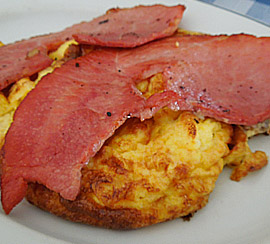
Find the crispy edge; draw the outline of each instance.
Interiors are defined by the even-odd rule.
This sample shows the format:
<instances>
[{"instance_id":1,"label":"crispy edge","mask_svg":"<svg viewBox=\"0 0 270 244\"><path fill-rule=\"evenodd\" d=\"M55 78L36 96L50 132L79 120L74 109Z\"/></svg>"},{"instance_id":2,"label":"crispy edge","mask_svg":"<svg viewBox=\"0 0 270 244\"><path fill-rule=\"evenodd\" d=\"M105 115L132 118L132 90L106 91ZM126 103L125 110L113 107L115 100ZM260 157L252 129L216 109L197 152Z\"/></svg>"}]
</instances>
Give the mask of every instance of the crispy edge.
<instances>
[{"instance_id":1,"label":"crispy edge","mask_svg":"<svg viewBox=\"0 0 270 244\"><path fill-rule=\"evenodd\" d=\"M229 155L224 158L224 163L233 169L230 179L236 181L240 181L243 177L247 176L251 172L259 170L268 164L268 161L266 153L261 151L256 151L253 153L250 149L248 145L248 138L242 128L238 126L234 126L234 135L232 143L232 148Z\"/></svg>"}]
</instances>

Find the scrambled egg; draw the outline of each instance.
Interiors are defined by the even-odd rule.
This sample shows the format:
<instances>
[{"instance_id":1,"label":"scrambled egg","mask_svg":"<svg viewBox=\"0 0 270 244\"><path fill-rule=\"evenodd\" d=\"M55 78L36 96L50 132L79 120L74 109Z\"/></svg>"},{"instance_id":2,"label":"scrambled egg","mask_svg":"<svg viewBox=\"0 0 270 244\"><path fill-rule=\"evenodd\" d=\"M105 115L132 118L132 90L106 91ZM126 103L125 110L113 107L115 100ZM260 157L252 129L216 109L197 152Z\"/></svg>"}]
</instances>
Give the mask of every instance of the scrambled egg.
<instances>
[{"instance_id":1,"label":"scrambled egg","mask_svg":"<svg viewBox=\"0 0 270 244\"><path fill-rule=\"evenodd\" d=\"M233 170L230 178L235 181L239 181L249 173L260 169L268 164L268 159L265 153L261 151L257 151L253 153L250 149L248 145L248 133L247 135L241 126L235 126L232 140L231 145L232 147L229 155L224 158L224 164L234 169Z\"/></svg>"},{"instance_id":2,"label":"scrambled egg","mask_svg":"<svg viewBox=\"0 0 270 244\"><path fill-rule=\"evenodd\" d=\"M135 119L127 122L89 163L86 172L86 176L82 179L93 185L87 197L92 198L98 206L114 209L135 209L140 211L141 218L147 218L143 222L150 221L151 224L186 215L193 213L205 205L218 177L224 166L223 158L230 152L228 145L231 139L232 127L211 119L201 120L190 112L174 112L166 108L156 113L153 119L142 122ZM102 175L103 181L95 180Z\"/></svg>"},{"instance_id":3,"label":"scrambled egg","mask_svg":"<svg viewBox=\"0 0 270 244\"><path fill-rule=\"evenodd\" d=\"M66 201L57 194L51 192L42 186L35 184L30 185L27 196L28 200L42 208L74 221L79 220L89 224L93 224L111 228L136 228L164 221L193 213L206 205L209 195L214 188L217 179L223 168L224 163L223 158L230 153L228 144L231 140L233 130L231 126L211 119L201 120L190 112L175 112L165 108L155 114L153 118L142 122L138 119L130 119L121 127L117 130L113 137L109 139L95 157L83 168L80 194L75 201Z\"/></svg>"}]
</instances>

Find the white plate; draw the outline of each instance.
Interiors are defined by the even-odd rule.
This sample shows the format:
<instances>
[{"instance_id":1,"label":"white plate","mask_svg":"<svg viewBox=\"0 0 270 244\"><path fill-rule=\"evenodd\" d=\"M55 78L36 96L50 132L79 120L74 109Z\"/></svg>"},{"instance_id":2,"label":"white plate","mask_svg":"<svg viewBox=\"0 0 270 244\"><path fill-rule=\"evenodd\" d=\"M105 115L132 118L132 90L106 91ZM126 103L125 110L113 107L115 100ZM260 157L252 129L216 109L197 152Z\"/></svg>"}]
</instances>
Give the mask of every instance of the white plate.
<instances>
[{"instance_id":1,"label":"white plate","mask_svg":"<svg viewBox=\"0 0 270 244\"><path fill-rule=\"evenodd\" d=\"M0 210L0 244L18 243L23 244L62 244L70 243L91 244L138 243L156 244L173 243L196 244L200 243L211 244L234 244L241 243L250 244L259 243L263 244L270 243L269 227L270 223L270 180L270 167L268 166L263 169L250 175L238 183L229 180L230 170L225 168L219 179L206 207L196 213L194 217L188 222L184 222L180 219L133 231L114 231L68 222L36 208L24 201L15 208L8 217ZM118 6L123 7L141 4L153 4L158 2L173 5L180 1L168 0L140 0L132 1L120 0L116 1L104 0L93 1L87 0L79 0L75 1L69 0L50 0L44 1L40 0L2 1L0 5L0 40L7 43L34 35L60 30L69 25L85 20L89 20L103 13L109 8ZM200 2L189 0L181 0L187 7L181 26L188 29L211 33L235 33L244 32L259 35L270 35L270 28L235 14ZM270 154L270 138L266 136L261 136L251 140L252 149L260 149Z\"/></svg>"}]
</instances>

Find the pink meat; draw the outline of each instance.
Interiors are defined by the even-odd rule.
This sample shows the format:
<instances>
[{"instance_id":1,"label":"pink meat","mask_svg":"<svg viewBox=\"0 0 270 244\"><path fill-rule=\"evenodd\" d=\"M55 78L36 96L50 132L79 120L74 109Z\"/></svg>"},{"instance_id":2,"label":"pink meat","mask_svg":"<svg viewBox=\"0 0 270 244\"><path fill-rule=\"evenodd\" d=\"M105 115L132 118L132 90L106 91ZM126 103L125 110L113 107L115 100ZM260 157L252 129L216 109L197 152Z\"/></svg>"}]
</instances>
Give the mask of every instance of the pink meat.
<instances>
[{"instance_id":1,"label":"pink meat","mask_svg":"<svg viewBox=\"0 0 270 244\"><path fill-rule=\"evenodd\" d=\"M164 96L173 91L178 95L176 100L175 94L166 104L175 109L188 110L195 111L207 116L232 124L249 125L253 125L264 121L270 117L270 38L266 37L256 38L255 36L240 34L241 35L224 36L188 36L180 37L174 36L136 48L136 51L131 50L123 52L118 57L119 63L118 67L128 74L134 76L134 80L141 80L156 73L161 72L166 83ZM163 94L155 94L148 102L148 107L155 107L155 103L162 99Z\"/></svg>"},{"instance_id":2,"label":"pink meat","mask_svg":"<svg viewBox=\"0 0 270 244\"><path fill-rule=\"evenodd\" d=\"M24 77L30 76L48 67L54 61L47 56L48 52L54 50L63 43L63 36L56 34L52 34L50 35L42 36L29 39L18 42L0 47L0 90L6 87L10 84Z\"/></svg>"},{"instance_id":3,"label":"pink meat","mask_svg":"<svg viewBox=\"0 0 270 244\"><path fill-rule=\"evenodd\" d=\"M175 109L198 111L204 115L232 123L251 125L262 121L270 117L270 70L270 38L257 38L247 35L236 35L231 37L223 36L217 36L171 37L129 50L103 49L94 51L86 56L68 62L53 73L43 78L34 90L26 98L15 113L14 121L7 135L3 153L2 184L2 204L6 213L10 212L14 206L24 198L27 187L27 182L38 182L59 193L66 199L74 200L79 192L82 166L99 150L102 145L129 116L139 117L143 119L150 118L155 111L164 106L170 106ZM166 83L165 92L154 95L146 101L134 87L136 82L152 75L161 71Z\"/></svg>"},{"instance_id":4,"label":"pink meat","mask_svg":"<svg viewBox=\"0 0 270 244\"><path fill-rule=\"evenodd\" d=\"M39 182L60 193L66 199L74 200L78 193L80 185L80 169L99 149L103 143L125 120L129 116L142 110L144 101L132 86L132 80L116 70L115 63L116 52L101 51L69 62L61 68L56 70L53 74L46 76L21 104L15 115L14 122L7 135L4 150L2 185L2 201L4 210L8 213L24 197L28 181Z\"/></svg>"},{"instance_id":5,"label":"pink meat","mask_svg":"<svg viewBox=\"0 0 270 244\"><path fill-rule=\"evenodd\" d=\"M85 30L83 33L75 34L73 35L76 41L83 44L86 44L115 47L133 47L138 46L153 40L168 36L175 32L178 25L182 17L185 7L181 5L170 7L159 5L153 6L139 6L132 9L125 9L125 11L118 9L111 9L107 14L92 21L93 27L92 31ZM128 24L123 25L122 21L126 20ZM145 26L152 26L146 29Z\"/></svg>"},{"instance_id":6,"label":"pink meat","mask_svg":"<svg viewBox=\"0 0 270 244\"><path fill-rule=\"evenodd\" d=\"M53 61L46 55L50 52L56 49L68 39L72 39L74 34L77 38L78 42L84 43L87 38L91 37L94 40L87 40L88 44L119 47L134 47L162 37L168 36L174 33L182 17L185 7L181 5L171 7L167 7L160 5L154 5L152 6L140 6L128 9L119 9L108 11L108 13L89 22L82 22L57 33L46 35L36 37L0 47L0 90L12 83L24 77L30 76L50 65Z\"/></svg>"}]
</instances>

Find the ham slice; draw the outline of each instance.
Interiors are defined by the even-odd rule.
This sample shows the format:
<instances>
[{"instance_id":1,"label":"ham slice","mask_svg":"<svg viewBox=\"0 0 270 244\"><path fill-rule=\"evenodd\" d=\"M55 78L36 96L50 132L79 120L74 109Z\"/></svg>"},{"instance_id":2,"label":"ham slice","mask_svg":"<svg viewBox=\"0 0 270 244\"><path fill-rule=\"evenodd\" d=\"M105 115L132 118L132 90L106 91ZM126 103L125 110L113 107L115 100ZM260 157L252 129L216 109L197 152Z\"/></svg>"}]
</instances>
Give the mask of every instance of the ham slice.
<instances>
[{"instance_id":1,"label":"ham slice","mask_svg":"<svg viewBox=\"0 0 270 244\"><path fill-rule=\"evenodd\" d=\"M122 75L116 68L115 58L117 53L113 51L98 51L86 56L68 62L61 68L55 70L55 72L45 77L21 104L15 115L14 123L9 130L4 148L4 156L2 182L2 200L4 210L8 213L18 201L24 197L28 181L39 182L60 193L65 199L74 200L78 193L80 185L80 170L84 163L97 152L107 138L124 122L127 117L142 110L144 99L140 97L134 88L130 78ZM19 138L25 138L22 145Z\"/></svg>"},{"instance_id":2,"label":"ham slice","mask_svg":"<svg viewBox=\"0 0 270 244\"><path fill-rule=\"evenodd\" d=\"M185 7L181 5L173 7L168 7L160 5L156 5L154 6L140 6L130 9L120 10L122 9L111 9L107 14L92 21L93 27L94 27L90 33L87 29L81 33L75 34L73 36L78 43L111 47L133 47L138 46L153 40L168 36L175 32L178 25L182 17ZM126 20L127 23L123 25L122 21Z\"/></svg>"},{"instance_id":3,"label":"ham slice","mask_svg":"<svg viewBox=\"0 0 270 244\"><path fill-rule=\"evenodd\" d=\"M170 106L175 109L196 111L223 121L249 125L258 123L270 117L270 70L270 38L258 38L247 35L236 35L234 36L190 36L182 37L176 36L153 42L138 48L126 50L116 49L102 49L94 51L83 57L69 61L53 73L42 79L35 89L26 98L15 113L14 121L7 135L3 151L2 182L2 204L6 213L10 212L14 206L23 199L27 186L27 182L39 182L69 200L74 200L78 194L80 186L81 168L99 150L102 145L127 118L131 116L143 119L150 118L157 109L164 106ZM164 92L156 94L146 100L134 87L136 82L159 72L163 74L165 85Z\"/></svg>"},{"instance_id":4,"label":"ham slice","mask_svg":"<svg viewBox=\"0 0 270 244\"><path fill-rule=\"evenodd\" d=\"M84 22L75 25L60 32L36 37L0 47L0 90L12 83L24 77L30 76L43 69L49 66L53 61L46 55L50 52L56 49L67 40L72 39L74 34L77 38L78 42L82 41L84 43L84 39L92 38L86 42L89 44L109 46L120 47L132 47L140 45L156 39L171 35L175 32L184 12L185 7L181 5L171 7L167 7L162 5L155 5L151 6L140 6L132 8L110 10L108 13L89 22Z\"/></svg>"},{"instance_id":5,"label":"ham slice","mask_svg":"<svg viewBox=\"0 0 270 244\"><path fill-rule=\"evenodd\" d=\"M141 80L161 71L166 84L164 94L157 94L148 101L150 107L155 107L155 103L168 93L175 92L178 98L173 94L171 101L167 99L167 105L171 105L174 109L191 110L212 118L232 124L247 125L254 125L270 118L270 37L264 37L258 38L251 35L240 34L229 36L222 35L218 36L174 36L137 48L136 51L130 50L123 52L119 55L119 68L128 74L134 76L134 80Z\"/></svg>"}]
</instances>

